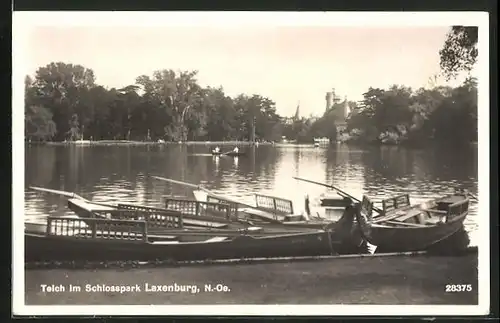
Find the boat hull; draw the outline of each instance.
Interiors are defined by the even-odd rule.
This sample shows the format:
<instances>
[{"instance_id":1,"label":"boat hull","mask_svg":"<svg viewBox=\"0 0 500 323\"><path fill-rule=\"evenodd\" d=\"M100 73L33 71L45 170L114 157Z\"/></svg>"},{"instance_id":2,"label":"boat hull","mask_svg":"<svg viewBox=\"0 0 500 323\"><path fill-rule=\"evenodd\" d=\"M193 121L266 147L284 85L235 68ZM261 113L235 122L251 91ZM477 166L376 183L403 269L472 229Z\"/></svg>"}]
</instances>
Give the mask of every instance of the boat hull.
<instances>
[{"instance_id":1,"label":"boat hull","mask_svg":"<svg viewBox=\"0 0 500 323\"><path fill-rule=\"evenodd\" d=\"M370 242L377 246L377 252L397 252L420 251L429 249L434 245L446 239L454 234L462 228L463 228L463 219L460 221L455 221L451 223L444 224L420 228L392 227L376 226L372 226L371 231L371 237Z\"/></svg>"},{"instance_id":2,"label":"boat hull","mask_svg":"<svg viewBox=\"0 0 500 323\"><path fill-rule=\"evenodd\" d=\"M356 220L358 225L358 229L366 239L372 244L377 246L377 252L405 252L429 250L429 249L452 236L463 228L463 223L468 214L467 206L468 208L468 200L463 201L452 208L462 208L463 213L456 215L445 212L446 216L446 220L425 224L416 224L401 222L397 222L392 220L382 221L375 223L369 222L365 212L358 210L356 214ZM401 217L406 213L416 217L423 215L425 211L416 206L404 212ZM433 217L428 218L433 220ZM434 217L434 220L438 217Z\"/></svg>"},{"instance_id":3,"label":"boat hull","mask_svg":"<svg viewBox=\"0 0 500 323\"><path fill-rule=\"evenodd\" d=\"M38 261L148 261L161 260L184 261L244 258L277 257L290 257L328 255L335 253L330 243L327 232L268 237L256 238L249 236L236 237L230 240L215 242L195 242L185 243L167 242L163 244L110 239L93 239L25 233L25 257L27 262Z\"/></svg>"},{"instance_id":4,"label":"boat hull","mask_svg":"<svg viewBox=\"0 0 500 323\"><path fill-rule=\"evenodd\" d=\"M218 152L212 152L212 155L215 156L224 156L237 157L246 156L246 153L242 152L230 152L224 153Z\"/></svg>"}]
</instances>

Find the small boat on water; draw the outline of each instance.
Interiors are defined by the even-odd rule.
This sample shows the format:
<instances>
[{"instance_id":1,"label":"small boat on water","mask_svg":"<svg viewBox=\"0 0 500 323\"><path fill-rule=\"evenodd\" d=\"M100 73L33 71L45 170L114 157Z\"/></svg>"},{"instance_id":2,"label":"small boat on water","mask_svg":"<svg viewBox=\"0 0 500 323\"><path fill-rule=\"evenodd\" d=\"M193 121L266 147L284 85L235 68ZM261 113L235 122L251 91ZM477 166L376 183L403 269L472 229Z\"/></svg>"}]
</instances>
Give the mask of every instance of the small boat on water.
<instances>
[{"instance_id":1,"label":"small boat on water","mask_svg":"<svg viewBox=\"0 0 500 323\"><path fill-rule=\"evenodd\" d=\"M469 199L467 194L455 193L417 205L411 205L407 194L397 196L382 201L383 207L383 213L373 217L373 205L369 198L364 195L357 217L357 221L366 239L372 244L376 245L380 252L419 251L428 249L453 235L463 227L463 223L468 214L469 206Z\"/></svg>"},{"instance_id":2,"label":"small boat on water","mask_svg":"<svg viewBox=\"0 0 500 323\"><path fill-rule=\"evenodd\" d=\"M224 152L216 151L212 150L211 154L214 156L226 156L235 157L246 156L246 153L244 152L239 152L231 151L223 153Z\"/></svg>"}]
</instances>

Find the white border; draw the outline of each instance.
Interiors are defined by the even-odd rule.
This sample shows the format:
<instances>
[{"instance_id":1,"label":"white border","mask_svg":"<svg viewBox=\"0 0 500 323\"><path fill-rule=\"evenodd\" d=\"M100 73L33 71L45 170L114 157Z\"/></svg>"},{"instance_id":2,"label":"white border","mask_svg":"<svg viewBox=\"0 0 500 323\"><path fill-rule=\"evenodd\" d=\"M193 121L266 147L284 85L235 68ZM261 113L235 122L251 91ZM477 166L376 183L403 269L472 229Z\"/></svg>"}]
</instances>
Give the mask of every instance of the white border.
<instances>
[{"instance_id":1,"label":"white border","mask_svg":"<svg viewBox=\"0 0 500 323\"><path fill-rule=\"evenodd\" d=\"M13 134L12 138L13 178L13 314L18 315L163 315L226 315L374 315L424 315L428 316L449 315L483 315L489 312L490 299L489 218L489 22L488 12L428 12L424 13L402 12L361 12L188 12L13 12L13 108L12 113ZM23 30L37 26L105 26L116 25L128 26L132 24L138 26L218 26L253 25L257 27L262 25L355 26L363 27L388 26L400 27L407 26L440 26L463 25L479 26L479 56L477 65L478 77L478 112L479 124L478 137L479 198L481 202L478 209L479 235L484 238L479 243L478 284L479 306L460 306L437 305L430 306L372 305L218 305L196 306L48 306L26 306L24 299L24 216L24 123L24 76L34 71L23 71Z\"/></svg>"}]
</instances>

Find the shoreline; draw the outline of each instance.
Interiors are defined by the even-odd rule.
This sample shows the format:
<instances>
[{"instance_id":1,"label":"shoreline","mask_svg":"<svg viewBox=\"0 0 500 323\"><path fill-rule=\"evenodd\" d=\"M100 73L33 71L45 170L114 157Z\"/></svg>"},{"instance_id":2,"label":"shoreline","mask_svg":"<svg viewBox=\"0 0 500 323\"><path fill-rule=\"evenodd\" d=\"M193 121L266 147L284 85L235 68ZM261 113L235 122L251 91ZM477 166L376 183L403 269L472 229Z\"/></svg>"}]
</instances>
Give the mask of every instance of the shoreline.
<instances>
[{"instance_id":1,"label":"shoreline","mask_svg":"<svg viewBox=\"0 0 500 323\"><path fill-rule=\"evenodd\" d=\"M317 146L313 143L300 143L270 142L259 142L255 143L246 141L196 141L174 142L133 141L121 140L102 140L98 141L84 141L80 142L76 141L68 142L25 142L25 146L63 146L78 147L101 146L159 146L182 145L193 146L191 145L202 146L212 146L216 145L221 146L233 146L254 147L262 146L285 147L309 147L324 148L333 147L339 145L345 145L355 147L385 147L408 148L421 149L423 148L439 146L438 144L424 145L412 145L403 143L399 144L379 143L370 142L366 143L356 142L339 142L328 144L321 144ZM477 146L477 142L472 142L466 145L469 146Z\"/></svg>"},{"instance_id":2,"label":"shoreline","mask_svg":"<svg viewBox=\"0 0 500 323\"><path fill-rule=\"evenodd\" d=\"M96 146L148 146L153 145L157 146L170 145L228 145L249 146L253 146L255 144L251 142L239 141L196 141L174 142L164 142L142 141L136 141L116 140L118 141L110 140L101 140L103 141L65 142L26 142L25 144L34 146L38 145L43 146L75 146L79 147ZM269 142L259 143L255 146L266 145L270 146L275 144Z\"/></svg>"}]
</instances>

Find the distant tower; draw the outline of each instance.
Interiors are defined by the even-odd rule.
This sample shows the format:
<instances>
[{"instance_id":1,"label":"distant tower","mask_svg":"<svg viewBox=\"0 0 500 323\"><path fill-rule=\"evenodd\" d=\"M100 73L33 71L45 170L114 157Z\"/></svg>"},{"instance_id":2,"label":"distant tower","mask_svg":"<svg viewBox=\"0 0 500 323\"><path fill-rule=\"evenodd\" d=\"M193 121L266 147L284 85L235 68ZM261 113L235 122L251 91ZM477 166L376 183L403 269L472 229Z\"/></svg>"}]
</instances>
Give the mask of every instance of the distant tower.
<instances>
[{"instance_id":1,"label":"distant tower","mask_svg":"<svg viewBox=\"0 0 500 323\"><path fill-rule=\"evenodd\" d=\"M300 101L299 101L297 106L295 116L294 115L294 120L299 120L300 116Z\"/></svg>"},{"instance_id":2,"label":"distant tower","mask_svg":"<svg viewBox=\"0 0 500 323\"><path fill-rule=\"evenodd\" d=\"M350 110L349 104L348 103L347 96L345 96L344 107L344 116L346 119L349 115L351 111Z\"/></svg>"},{"instance_id":3,"label":"distant tower","mask_svg":"<svg viewBox=\"0 0 500 323\"><path fill-rule=\"evenodd\" d=\"M333 104L333 93L331 92L327 92L326 95L325 100L326 98L326 111L330 110Z\"/></svg>"}]
</instances>

